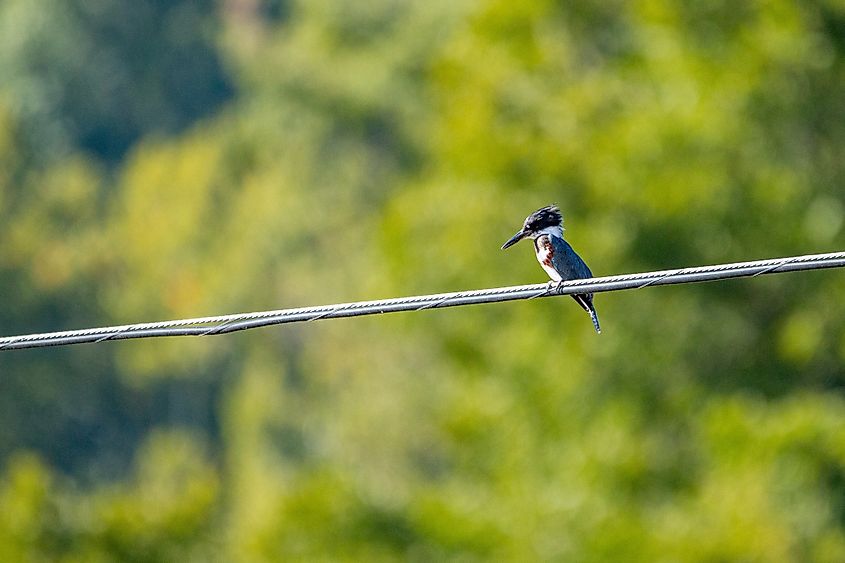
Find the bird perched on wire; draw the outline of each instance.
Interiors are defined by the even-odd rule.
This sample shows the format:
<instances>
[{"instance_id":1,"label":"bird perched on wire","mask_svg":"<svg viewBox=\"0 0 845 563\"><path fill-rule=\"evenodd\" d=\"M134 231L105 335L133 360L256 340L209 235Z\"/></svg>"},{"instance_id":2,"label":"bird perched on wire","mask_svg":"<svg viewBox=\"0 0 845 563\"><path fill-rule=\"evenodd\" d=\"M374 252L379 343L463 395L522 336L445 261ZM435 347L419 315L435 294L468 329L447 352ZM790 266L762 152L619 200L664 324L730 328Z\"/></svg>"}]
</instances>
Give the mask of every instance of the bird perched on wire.
<instances>
[{"instance_id":1,"label":"bird perched on wire","mask_svg":"<svg viewBox=\"0 0 845 563\"><path fill-rule=\"evenodd\" d=\"M583 260L563 238L563 218L557 206L551 205L537 210L525 219L522 229L501 246L503 250L526 238L533 239L537 259L552 281L560 283L567 280L591 278L593 274ZM597 333L601 333L600 327L596 311L593 305L593 293L588 293L571 295L575 300L589 315Z\"/></svg>"}]
</instances>

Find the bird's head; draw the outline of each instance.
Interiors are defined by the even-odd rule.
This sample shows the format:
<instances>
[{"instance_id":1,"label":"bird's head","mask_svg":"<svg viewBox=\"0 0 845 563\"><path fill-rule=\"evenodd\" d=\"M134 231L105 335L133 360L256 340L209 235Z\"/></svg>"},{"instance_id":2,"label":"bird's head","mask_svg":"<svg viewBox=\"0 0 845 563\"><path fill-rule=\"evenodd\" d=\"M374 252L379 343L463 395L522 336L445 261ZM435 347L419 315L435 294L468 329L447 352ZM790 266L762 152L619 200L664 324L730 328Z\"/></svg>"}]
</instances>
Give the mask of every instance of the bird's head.
<instances>
[{"instance_id":1,"label":"bird's head","mask_svg":"<svg viewBox=\"0 0 845 563\"><path fill-rule=\"evenodd\" d=\"M522 229L502 245L502 250L510 247L524 238L534 239L543 234L555 234L562 237L562 216L558 207L554 205L550 205L537 210L530 214L525 220Z\"/></svg>"}]
</instances>

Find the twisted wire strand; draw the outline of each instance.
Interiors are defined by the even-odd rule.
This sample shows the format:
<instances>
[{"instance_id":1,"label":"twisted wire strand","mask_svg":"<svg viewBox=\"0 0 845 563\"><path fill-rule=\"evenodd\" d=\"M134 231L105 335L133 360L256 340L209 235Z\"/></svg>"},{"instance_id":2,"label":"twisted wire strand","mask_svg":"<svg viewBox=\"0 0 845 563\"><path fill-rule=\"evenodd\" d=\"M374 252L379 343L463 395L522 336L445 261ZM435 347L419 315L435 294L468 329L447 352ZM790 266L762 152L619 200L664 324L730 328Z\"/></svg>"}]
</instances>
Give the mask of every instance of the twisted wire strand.
<instances>
[{"instance_id":1,"label":"twisted wire strand","mask_svg":"<svg viewBox=\"0 0 845 563\"><path fill-rule=\"evenodd\" d=\"M702 282L804 270L845 267L845 252L799 256L611 276L568 281L560 284L536 284L394 298L387 299L196 318L13 336L0 338L0 351L84 343L98 343L103 341L169 336L207 336L228 333L271 325L407 311L412 311L564 295L575 293L594 293L632 289L640 289L651 286Z\"/></svg>"}]
</instances>

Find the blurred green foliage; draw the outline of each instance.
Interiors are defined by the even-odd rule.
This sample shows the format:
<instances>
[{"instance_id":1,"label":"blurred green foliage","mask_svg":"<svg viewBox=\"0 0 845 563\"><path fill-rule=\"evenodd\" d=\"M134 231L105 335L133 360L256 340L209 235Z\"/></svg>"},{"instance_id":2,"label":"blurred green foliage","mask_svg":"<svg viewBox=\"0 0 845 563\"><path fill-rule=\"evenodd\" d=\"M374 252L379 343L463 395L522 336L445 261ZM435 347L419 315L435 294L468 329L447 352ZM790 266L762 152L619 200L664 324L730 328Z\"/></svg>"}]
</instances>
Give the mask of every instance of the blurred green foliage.
<instances>
[{"instance_id":1,"label":"blurred green foliage","mask_svg":"<svg viewBox=\"0 0 845 563\"><path fill-rule=\"evenodd\" d=\"M845 4L838 0L566 2L338 0L182 2L6 0L0 7L0 328L7 334L543 281L544 275L526 247L497 251L528 212L553 201L563 207L570 240L598 275L843 249L845 228ZM286 561L290 560L845 561L845 285L838 270L599 295L596 302L606 332L597 338L583 312L567 300L545 300L298 325L206 339L164 339L0 353L0 559L7 561Z\"/></svg>"}]
</instances>

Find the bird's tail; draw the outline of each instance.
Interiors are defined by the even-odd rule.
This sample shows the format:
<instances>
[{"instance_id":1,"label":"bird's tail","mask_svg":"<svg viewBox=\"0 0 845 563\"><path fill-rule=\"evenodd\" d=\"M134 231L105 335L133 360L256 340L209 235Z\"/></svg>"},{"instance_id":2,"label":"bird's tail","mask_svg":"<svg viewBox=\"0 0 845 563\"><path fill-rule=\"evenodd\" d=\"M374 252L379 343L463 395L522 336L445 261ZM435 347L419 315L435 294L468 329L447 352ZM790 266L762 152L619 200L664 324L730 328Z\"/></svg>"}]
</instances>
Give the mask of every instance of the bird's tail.
<instances>
[{"instance_id":1,"label":"bird's tail","mask_svg":"<svg viewBox=\"0 0 845 563\"><path fill-rule=\"evenodd\" d=\"M577 303L589 314L595 329L598 334L601 334L601 330L596 311L592 303L592 294L573 294L572 296Z\"/></svg>"},{"instance_id":2,"label":"bird's tail","mask_svg":"<svg viewBox=\"0 0 845 563\"><path fill-rule=\"evenodd\" d=\"M598 334L601 334L601 330L597 314L594 308L590 307L589 311L590 317L594 326L595 330Z\"/></svg>"}]
</instances>

